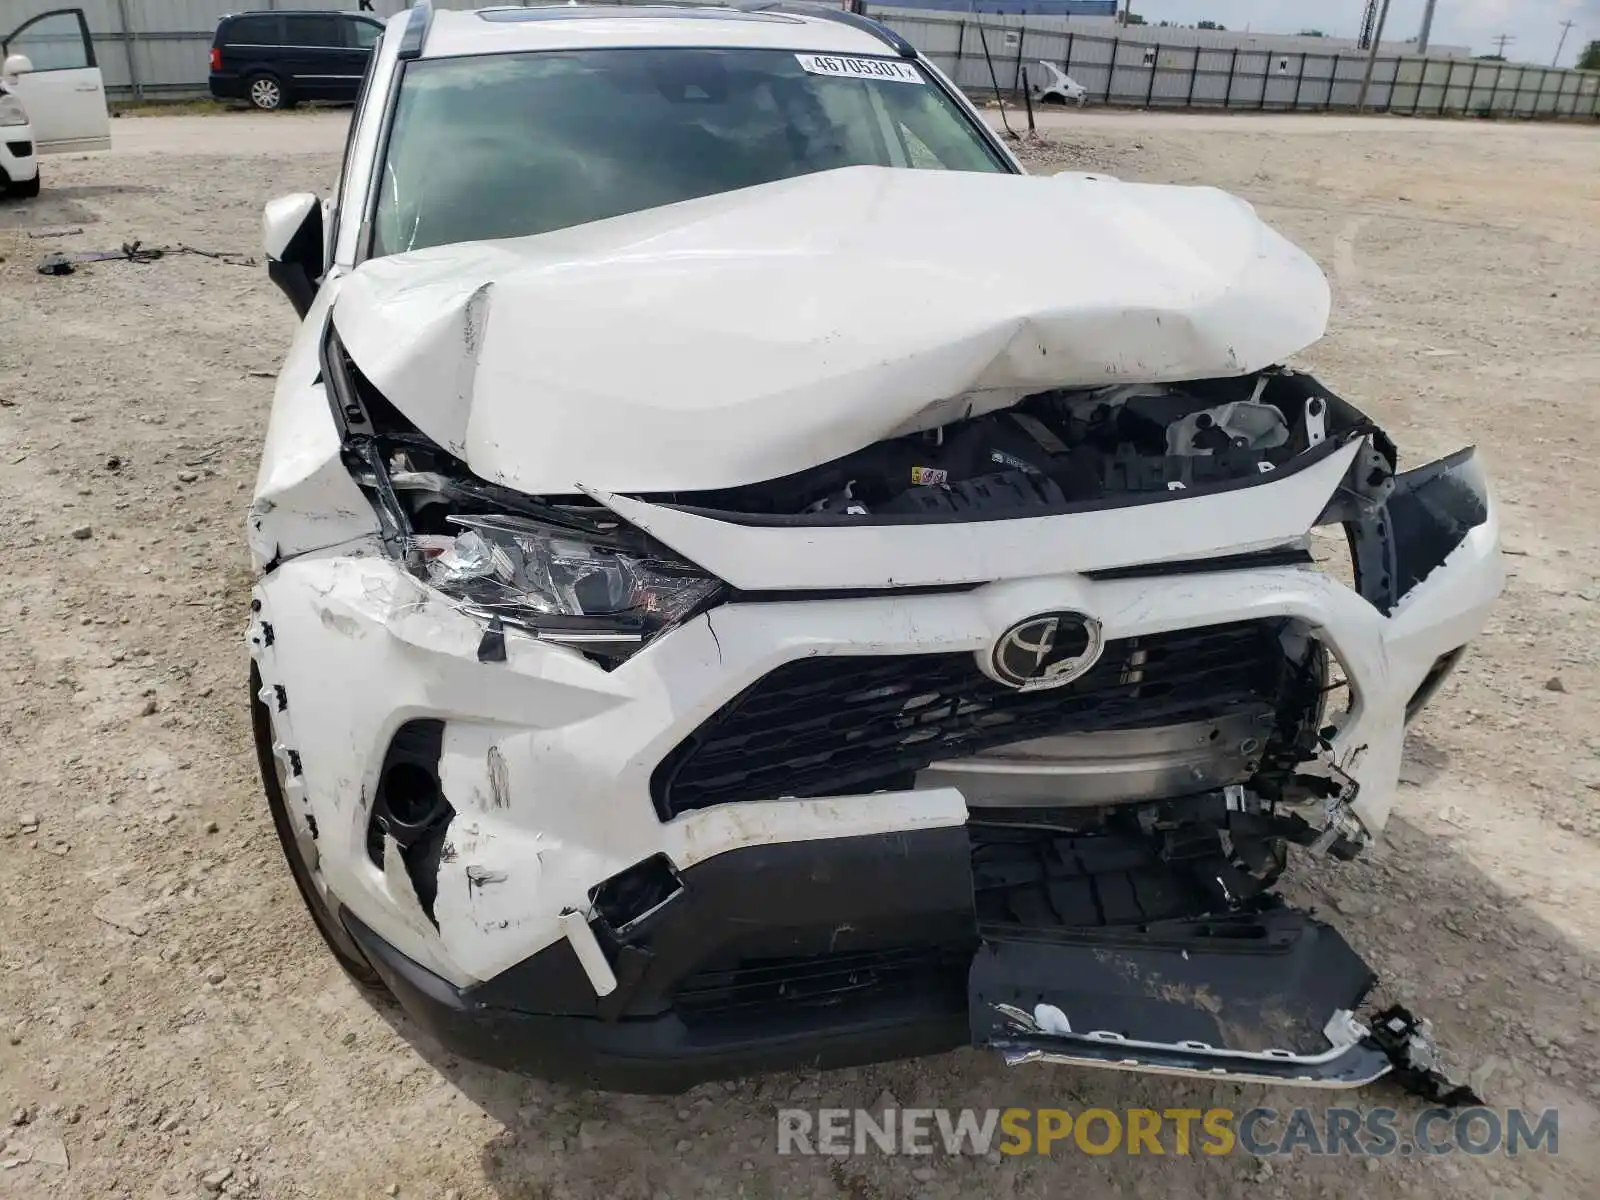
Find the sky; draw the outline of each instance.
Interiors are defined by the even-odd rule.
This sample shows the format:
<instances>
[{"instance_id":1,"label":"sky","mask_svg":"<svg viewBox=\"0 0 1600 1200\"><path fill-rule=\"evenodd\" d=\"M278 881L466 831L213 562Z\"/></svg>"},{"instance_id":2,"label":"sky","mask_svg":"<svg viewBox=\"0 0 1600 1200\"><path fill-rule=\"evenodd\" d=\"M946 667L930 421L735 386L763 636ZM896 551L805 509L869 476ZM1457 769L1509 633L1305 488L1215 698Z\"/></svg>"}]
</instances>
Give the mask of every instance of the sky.
<instances>
[{"instance_id":1,"label":"sky","mask_svg":"<svg viewBox=\"0 0 1600 1200\"><path fill-rule=\"evenodd\" d=\"M1600 0L1437 0L1432 40L1439 44L1470 45L1477 54L1496 52L1492 38L1502 33L1514 36L1504 52L1511 61L1549 64L1556 52L1563 20L1574 21L1559 63L1563 66L1573 65L1582 46L1600 36ZM1366 0L1133 0L1133 10L1153 23L1164 19L1191 25L1202 19L1217 21L1231 29L1248 27L1268 32L1293 32L1314 27L1334 36L1356 37ZM1400 40L1417 36L1426 0L1392 0L1384 40Z\"/></svg>"}]
</instances>

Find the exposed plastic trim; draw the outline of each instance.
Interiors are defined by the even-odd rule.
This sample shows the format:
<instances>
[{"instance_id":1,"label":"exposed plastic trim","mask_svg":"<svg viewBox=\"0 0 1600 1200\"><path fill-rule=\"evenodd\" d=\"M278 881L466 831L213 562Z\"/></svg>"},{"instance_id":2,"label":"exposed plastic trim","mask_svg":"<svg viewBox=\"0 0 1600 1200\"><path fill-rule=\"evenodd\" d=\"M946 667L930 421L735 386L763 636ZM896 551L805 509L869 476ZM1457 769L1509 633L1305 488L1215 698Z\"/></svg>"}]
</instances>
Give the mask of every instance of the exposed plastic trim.
<instances>
[{"instance_id":1,"label":"exposed plastic trim","mask_svg":"<svg viewBox=\"0 0 1600 1200\"><path fill-rule=\"evenodd\" d=\"M398 58L402 60L416 59L421 57L433 15L431 0L417 0L410 10L398 52Z\"/></svg>"}]
</instances>

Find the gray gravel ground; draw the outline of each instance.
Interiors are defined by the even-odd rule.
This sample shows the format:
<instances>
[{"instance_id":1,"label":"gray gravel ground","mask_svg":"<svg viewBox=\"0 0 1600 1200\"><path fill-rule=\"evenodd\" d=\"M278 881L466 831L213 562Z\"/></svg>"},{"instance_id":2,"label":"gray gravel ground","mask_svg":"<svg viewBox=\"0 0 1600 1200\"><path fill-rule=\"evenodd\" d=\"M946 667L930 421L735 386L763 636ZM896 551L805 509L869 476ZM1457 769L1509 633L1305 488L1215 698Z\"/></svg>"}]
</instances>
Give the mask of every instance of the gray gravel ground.
<instances>
[{"instance_id":1,"label":"gray gravel ground","mask_svg":"<svg viewBox=\"0 0 1600 1200\"><path fill-rule=\"evenodd\" d=\"M1231 1107L1327 1103L1328 1096L1055 1069L1006 1069L982 1052L817 1076L789 1074L659 1100L578 1093L452 1062L395 1013L370 1008L335 970L295 898L257 788L246 720L242 636L249 577L241 530L275 369L291 335L293 317L261 271L193 257L96 265L59 280L32 271L45 251L114 247L126 240L253 252L265 198L332 184L345 116L334 114L122 120L113 154L47 160L41 200L0 203L0 969L0 1196L242 1196L607 1197L1212 1196L1594 1196L1600 1188L1600 721L1600 514L1594 430L1600 383L1600 129L1551 126L1101 115L1053 117L1054 147L1029 150L1032 169L1099 169L1135 178L1213 183L1242 193L1322 262L1336 282L1334 329L1304 362L1387 426L1410 463L1477 441L1500 488L1513 579L1487 635L1413 736L1407 781L1388 839L1363 863L1298 867L1291 890L1321 907L1382 970L1387 992L1436 1017L1440 1036L1497 1104L1562 1107L1558 1157L1259 1161L1243 1156L800 1159L776 1155L774 1113L779 1106L976 1106ZM1381 1087L1359 1101L1416 1107Z\"/></svg>"}]
</instances>

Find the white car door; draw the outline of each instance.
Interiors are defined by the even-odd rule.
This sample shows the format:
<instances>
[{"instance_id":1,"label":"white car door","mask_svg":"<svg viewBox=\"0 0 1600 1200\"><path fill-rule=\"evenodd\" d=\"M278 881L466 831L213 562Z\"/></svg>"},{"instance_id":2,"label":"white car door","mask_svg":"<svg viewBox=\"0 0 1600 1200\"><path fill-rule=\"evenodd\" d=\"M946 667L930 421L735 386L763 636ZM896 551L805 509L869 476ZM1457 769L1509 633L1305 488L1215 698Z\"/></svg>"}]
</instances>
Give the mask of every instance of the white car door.
<instances>
[{"instance_id":1,"label":"white car door","mask_svg":"<svg viewBox=\"0 0 1600 1200\"><path fill-rule=\"evenodd\" d=\"M0 49L0 60L13 55L25 56L33 68L7 80L28 112L38 153L107 149L110 145L109 118L101 72L98 68L87 22L82 9L64 9L38 15L4 36Z\"/></svg>"}]
</instances>

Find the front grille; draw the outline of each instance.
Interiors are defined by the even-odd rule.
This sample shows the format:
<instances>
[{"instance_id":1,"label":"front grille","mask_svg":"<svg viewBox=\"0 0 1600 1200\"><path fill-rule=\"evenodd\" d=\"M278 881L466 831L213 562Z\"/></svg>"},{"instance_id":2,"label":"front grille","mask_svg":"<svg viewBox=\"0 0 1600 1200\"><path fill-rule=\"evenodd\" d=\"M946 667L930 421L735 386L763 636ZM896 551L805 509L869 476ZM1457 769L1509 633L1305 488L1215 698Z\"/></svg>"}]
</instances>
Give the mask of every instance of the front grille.
<instances>
[{"instance_id":1,"label":"front grille","mask_svg":"<svg viewBox=\"0 0 1600 1200\"><path fill-rule=\"evenodd\" d=\"M687 978L674 995L674 1007L685 1021L714 1016L755 1015L771 1010L843 1005L912 992L924 993L947 985L964 994L966 971L971 959L972 947L907 946L868 951L856 951L794 958L742 960L724 967L705 969Z\"/></svg>"},{"instance_id":2,"label":"front grille","mask_svg":"<svg viewBox=\"0 0 1600 1200\"><path fill-rule=\"evenodd\" d=\"M989 680L970 653L902 656L823 656L783 664L733 699L665 757L652 774L652 793L661 819L717 804L839 794L910 784L897 780L930 764L1033 738L1174 724L1276 703L1295 675L1279 643L1277 621L1241 622L1110 641L1097 665L1074 683L1054 690L1019 692Z\"/></svg>"}]
</instances>

